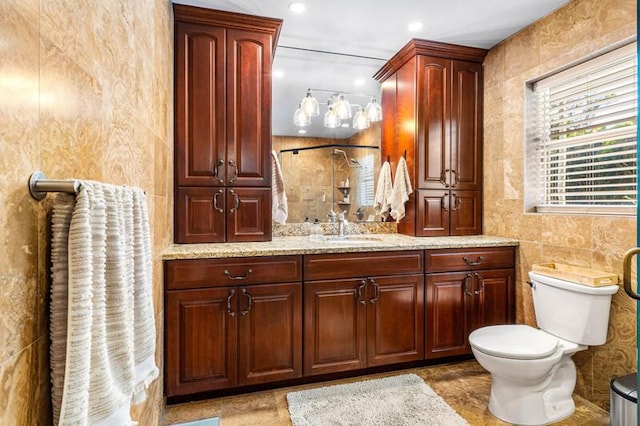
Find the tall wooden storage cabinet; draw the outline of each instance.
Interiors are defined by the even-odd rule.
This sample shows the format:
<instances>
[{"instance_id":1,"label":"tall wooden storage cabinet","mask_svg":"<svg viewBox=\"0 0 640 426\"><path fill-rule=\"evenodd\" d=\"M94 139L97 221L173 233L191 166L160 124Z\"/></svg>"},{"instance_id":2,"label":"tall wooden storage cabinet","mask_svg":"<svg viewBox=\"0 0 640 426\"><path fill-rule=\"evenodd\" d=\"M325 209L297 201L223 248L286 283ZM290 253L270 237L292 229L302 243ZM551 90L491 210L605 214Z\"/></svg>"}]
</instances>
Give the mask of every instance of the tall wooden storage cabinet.
<instances>
[{"instance_id":1,"label":"tall wooden storage cabinet","mask_svg":"<svg viewBox=\"0 0 640 426\"><path fill-rule=\"evenodd\" d=\"M383 110L382 157L391 159L393 172L400 156L405 154L414 191L406 206L406 216L397 224L400 233L418 236L468 235L481 233L482 201L482 122L483 118L482 63L487 50L414 39L396 54L374 77L382 83L381 101Z\"/></svg>"},{"instance_id":2,"label":"tall wooden storage cabinet","mask_svg":"<svg viewBox=\"0 0 640 426\"><path fill-rule=\"evenodd\" d=\"M175 214L176 243L259 241L269 241L271 237L271 71L272 59L282 20L265 18L174 4L175 26Z\"/></svg>"}]
</instances>

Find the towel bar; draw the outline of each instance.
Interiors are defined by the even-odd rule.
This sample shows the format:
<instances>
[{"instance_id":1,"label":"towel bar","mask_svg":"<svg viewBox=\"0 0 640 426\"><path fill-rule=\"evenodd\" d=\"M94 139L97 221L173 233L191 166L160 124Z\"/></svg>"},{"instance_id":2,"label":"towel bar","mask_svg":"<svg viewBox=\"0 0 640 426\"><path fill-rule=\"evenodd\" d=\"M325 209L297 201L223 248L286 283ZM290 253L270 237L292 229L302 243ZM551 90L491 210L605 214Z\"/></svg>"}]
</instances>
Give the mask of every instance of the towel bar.
<instances>
[{"instance_id":1,"label":"towel bar","mask_svg":"<svg viewBox=\"0 0 640 426\"><path fill-rule=\"evenodd\" d=\"M46 196L48 192L61 192L73 194L77 193L80 184L80 180L59 180L47 179L43 173L39 171L36 171L30 176L28 184L30 195L36 200L40 201Z\"/></svg>"}]
</instances>

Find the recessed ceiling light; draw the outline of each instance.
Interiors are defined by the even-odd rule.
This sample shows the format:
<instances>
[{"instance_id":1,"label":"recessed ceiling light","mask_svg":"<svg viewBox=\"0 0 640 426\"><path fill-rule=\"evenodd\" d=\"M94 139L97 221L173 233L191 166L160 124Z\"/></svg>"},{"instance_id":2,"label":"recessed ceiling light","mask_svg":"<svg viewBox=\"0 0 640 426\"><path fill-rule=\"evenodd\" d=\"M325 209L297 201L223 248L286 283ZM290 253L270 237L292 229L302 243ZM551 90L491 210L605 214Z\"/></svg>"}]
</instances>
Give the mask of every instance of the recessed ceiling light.
<instances>
[{"instance_id":1,"label":"recessed ceiling light","mask_svg":"<svg viewBox=\"0 0 640 426\"><path fill-rule=\"evenodd\" d=\"M273 77L276 78L280 79L284 77L284 71L280 69L274 69L272 72Z\"/></svg>"},{"instance_id":2,"label":"recessed ceiling light","mask_svg":"<svg viewBox=\"0 0 640 426\"><path fill-rule=\"evenodd\" d=\"M354 85L357 87L361 87L365 85L365 80L363 78L359 78L354 81Z\"/></svg>"},{"instance_id":3,"label":"recessed ceiling light","mask_svg":"<svg viewBox=\"0 0 640 426\"><path fill-rule=\"evenodd\" d=\"M300 14L306 11L306 6L303 2L299 1L293 1L289 3L288 7L291 12L295 13Z\"/></svg>"},{"instance_id":4,"label":"recessed ceiling light","mask_svg":"<svg viewBox=\"0 0 640 426\"><path fill-rule=\"evenodd\" d=\"M304 129L299 129L298 132L298 134L306 134L307 131Z\"/></svg>"},{"instance_id":5,"label":"recessed ceiling light","mask_svg":"<svg viewBox=\"0 0 640 426\"><path fill-rule=\"evenodd\" d=\"M343 123L342 122L341 127L346 128L350 127L349 126L349 124L347 123Z\"/></svg>"},{"instance_id":6,"label":"recessed ceiling light","mask_svg":"<svg viewBox=\"0 0 640 426\"><path fill-rule=\"evenodd\" d=\"M424 23L420 21L415 21L417 22L413 22L408 25L408 30L411 32L416 32L421 31L424 27Z\"/></svg>"}]
</instances>

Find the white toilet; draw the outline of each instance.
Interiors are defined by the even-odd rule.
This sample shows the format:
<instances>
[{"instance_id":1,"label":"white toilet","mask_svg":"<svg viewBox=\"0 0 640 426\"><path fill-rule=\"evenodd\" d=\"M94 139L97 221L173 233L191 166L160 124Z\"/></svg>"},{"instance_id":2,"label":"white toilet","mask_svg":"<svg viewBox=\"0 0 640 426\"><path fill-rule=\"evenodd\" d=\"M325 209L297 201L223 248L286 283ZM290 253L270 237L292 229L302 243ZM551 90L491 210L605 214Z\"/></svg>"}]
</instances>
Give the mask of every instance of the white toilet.
<instances>
[{"instance_id":1,"label":"white toilet","mask_svg":"<svg viewBox=\"0 0 640 426\"><path fill-rule=\"evenodd\" d=\"M611 296L618 291L618 286L592 287L529 272L531 283L536 317L539 329L524 325L501 325L484 327L471 332L469 339L473 353L478 362L491 373L492 381L489 409L492 414L504 421L519 425L540 425L558 421L570 416L575 410L572 394L576 383L576 370L571 356L578 351L586 349L588 345L601 345L606 342Z\"/></svg>"}]
</instances>

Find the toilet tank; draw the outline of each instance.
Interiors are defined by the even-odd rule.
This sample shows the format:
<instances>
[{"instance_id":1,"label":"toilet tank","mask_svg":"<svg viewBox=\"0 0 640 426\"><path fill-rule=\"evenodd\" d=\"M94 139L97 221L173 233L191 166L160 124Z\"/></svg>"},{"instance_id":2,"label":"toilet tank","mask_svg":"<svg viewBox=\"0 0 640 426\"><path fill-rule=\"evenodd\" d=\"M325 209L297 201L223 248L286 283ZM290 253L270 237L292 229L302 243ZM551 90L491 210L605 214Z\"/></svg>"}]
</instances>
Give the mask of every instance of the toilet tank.
<instances>
[{"instance_id":1,"label":"toilet tank","mask_svg":"<svg viewBox=\"0 0 640 426\"><path fill-rule=\"evenodd\" d=\"M529 278L533 284L532 288L533 298L537 323L539 328L549 333L566 340L583 345L591 346L604 344L606 342L611 300L612 295L618 291L618 286L614 285L599 287L592 287L538 274L534 272L529 272Z\"/></svg>"}]
</instances>

